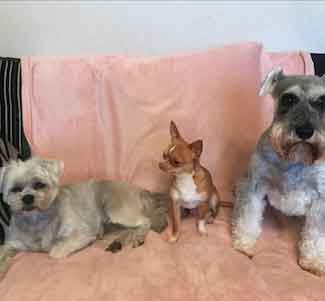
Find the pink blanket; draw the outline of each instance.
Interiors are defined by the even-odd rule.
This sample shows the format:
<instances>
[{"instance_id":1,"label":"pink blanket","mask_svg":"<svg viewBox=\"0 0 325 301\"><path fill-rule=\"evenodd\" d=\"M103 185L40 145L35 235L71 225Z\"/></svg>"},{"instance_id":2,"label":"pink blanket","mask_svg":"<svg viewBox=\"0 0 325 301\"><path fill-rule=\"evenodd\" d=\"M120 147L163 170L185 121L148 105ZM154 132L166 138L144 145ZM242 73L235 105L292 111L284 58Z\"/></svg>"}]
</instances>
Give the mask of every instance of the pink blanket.
<instances>
[{"instance_id":1,"label":"pink blanket","mask_svg":"<svg viewBox=\"0 0 325 301\"><path fill-rule=\"evenodd\" d=\"M188 140L202 138L204 142L202 162L211 172L224 201L232 201L232 192L236 179L245 172L251 153L260 134L271 121L273 106L271 98L258 98L258 89L262 79L268 71L280 64L287 73L313 74L313 67L309 54L296 52L278 54L265 52L260 44L247 43L191 54L153 58L135 58L103 56L99 57L65 58L31 57L23 59L23 98L25 130L34 154L64 159L65 165L64 182L72 182L91 177L120 179L154 190L166 190L170 179L157 168L162 151L169 141L168 125L172 118ZM46 255L34 254L19 255L13 267L0 287L1 301L14 300L127 300L131 297L141 300L325 300L325 281L301 270L296 263L296 245L298 232L292 221L282 224L270 218L259 244L257 256L251 260L233 250L230 243L229 224L230 212L225 210L216 224L211 226L208 239L198 237L192 218L184 222L184 233L179 243L172 246L164 242L163 237L152 233L144 246L135 250L127 250L118 255L106 254L98 244L59 263L49 259Z\"/></svg>"}]
</instances>

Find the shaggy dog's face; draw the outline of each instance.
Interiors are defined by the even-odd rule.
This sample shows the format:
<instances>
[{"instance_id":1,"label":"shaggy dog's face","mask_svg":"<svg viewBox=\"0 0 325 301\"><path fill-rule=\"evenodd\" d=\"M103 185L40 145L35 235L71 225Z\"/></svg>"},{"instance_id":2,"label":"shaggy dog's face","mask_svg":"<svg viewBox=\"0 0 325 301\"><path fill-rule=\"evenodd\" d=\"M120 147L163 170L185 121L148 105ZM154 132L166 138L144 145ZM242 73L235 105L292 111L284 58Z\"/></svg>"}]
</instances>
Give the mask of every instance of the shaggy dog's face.
<instances>
[{"instance_id":1,"label":"shaggy dog's face","mask_svg":"<svg viewBox=\"0 0 325 301\"><path fill-rule=\"evenodd\" d=\"M37 158L33 158L26 161L15 161L11 162L6 166L2 168L1 189L3 193L3 199L10 207L12 212L14 213L26 211L45 211L51 206L56 197L58 190L59 179L63 169L63 164L61 161L53 160L44 160Z\"/></svg>"}]
</instances>

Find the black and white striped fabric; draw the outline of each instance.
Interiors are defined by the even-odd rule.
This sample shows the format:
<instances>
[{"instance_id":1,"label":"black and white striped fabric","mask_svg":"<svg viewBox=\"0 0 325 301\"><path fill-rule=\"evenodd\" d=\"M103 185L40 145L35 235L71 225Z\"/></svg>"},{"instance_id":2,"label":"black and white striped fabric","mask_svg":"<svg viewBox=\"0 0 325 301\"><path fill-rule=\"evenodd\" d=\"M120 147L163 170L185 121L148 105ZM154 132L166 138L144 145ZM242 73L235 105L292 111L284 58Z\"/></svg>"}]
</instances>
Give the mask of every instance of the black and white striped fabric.
<instances>
[{"instance_id":1,"label":"black and white striped fabric","mask_svg":"<svg viewBox=\"0 0 325 301\"><path fill-rule=\"evenodd\" d=\"M0 57L0 169L7 160L19 158L23 160L29 158L31 153L29 145L23 131L23 120L21 94L21 64L20 59L12 58L6 58ZM0 244L3 244L5 233L4 229L9 224L10 218L10 212L8 206L3 201L1 193L0 196Z\"/></svg>"},{"instance_id":2,"label":"black and white striped fabric","mask_svg":"<svg viewBox=\"0 0 325 301\"><path fill-rule=\"evenodd\" d=\"M16 148L23 158L28 158L30 155L30 149L23 131L22 105L21 98L21 64L20 59L12 58L0 58L0 138L6 140Z\"/></svg>"},{"instance_id":3,"label":"black and white striped fabric","mask_svg":"<svg viewBox=\"0 0 325 301\"><path fill-rule=\"evenodd\" d=\"M9 161L18 159L19 157L18 151L7 141L0 139L0 166L2 167ZM0 242L3 243L5 236L5 227L9 226L10 218L10 212L9 208L7 204L3 202L2 195L1 193L0 196ZM0 187L3 185L0 181ZM1 177L0 175L0 180L1 182Z\"/></svg>"}]
</instances>

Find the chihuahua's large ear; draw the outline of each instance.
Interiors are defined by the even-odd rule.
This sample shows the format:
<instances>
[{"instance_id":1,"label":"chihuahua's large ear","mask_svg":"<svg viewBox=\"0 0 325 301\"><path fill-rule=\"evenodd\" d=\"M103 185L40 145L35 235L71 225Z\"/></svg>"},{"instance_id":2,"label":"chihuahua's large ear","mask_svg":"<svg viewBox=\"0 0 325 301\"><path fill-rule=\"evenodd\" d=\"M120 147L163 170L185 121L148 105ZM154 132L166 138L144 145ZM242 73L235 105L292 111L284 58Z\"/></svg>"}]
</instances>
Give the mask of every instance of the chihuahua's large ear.
<instances>
[{"instance_id":1,"label":"chihuahua's large ear","mask_svg":"<svg viewBox=\"0 0 325 301\"><path fill-rule=\"evenodd\" d=\"M170 136L173 138L179 138L181 136L174 121L171 121L170 124Z\"/></svg>"},{"instance_id":2,"label":"chihuahua's large ear","mask_svg":"<svg viewBox=\"0 0 325 301\"><path fill-rule=\"evenodd\" d=\"M190 144L190 147L195 156L195 158L199 158L202 152L203 148L203 142L202 140L198 140Z\"/></svg>"},{"instance_id":3,"label":"chihuahua's large ear","mask_svg":"<svg viewBox=\"0 0 325 301\"><path fill-rule=\"evenodd\" d=\"M285 76L281 67L279 67L275 69L271 71L270 71L262 83L259 92L259 96L265 96L272 93L274 88L278 81L284 78Z\"/></svg>"}]
</instances>

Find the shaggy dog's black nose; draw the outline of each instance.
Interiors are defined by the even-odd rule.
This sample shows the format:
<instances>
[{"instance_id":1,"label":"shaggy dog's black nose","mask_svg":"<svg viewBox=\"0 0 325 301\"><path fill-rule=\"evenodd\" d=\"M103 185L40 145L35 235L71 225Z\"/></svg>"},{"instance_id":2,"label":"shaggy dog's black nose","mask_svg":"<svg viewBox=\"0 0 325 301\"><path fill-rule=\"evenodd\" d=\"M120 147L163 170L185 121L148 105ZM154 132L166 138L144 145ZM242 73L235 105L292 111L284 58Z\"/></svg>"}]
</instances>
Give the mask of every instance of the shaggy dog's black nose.
<instances>
[{"instance_id":1,"label":"shaggy dog's black nose","mask_svg":"<svg viewBox=\"0 0 325 301\"><path fill-rule=\"evenodd\" d=\"M22 199L23 203L26 205L32 205L34 201L34 196L29 194L28 195L24 195Z\"/></svg>"},{"instance_id":2,"label":"shaggy dog's black nose","mask_svg":"<svg viewBox=\"0 0 325 301\"><path fill-rule=\"evenodd\" d=\"M312 137L314 133L314 129L309 125L308 125L301 127L297 127L295 130L296 134L300 139L305 140L306 140Z\"/></svg>"}]
</instances>

